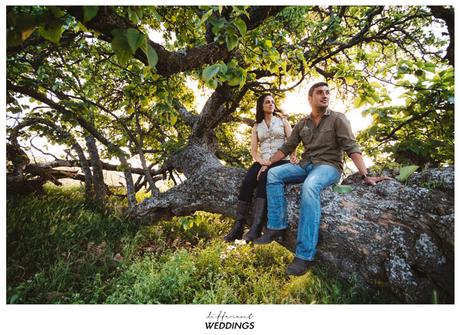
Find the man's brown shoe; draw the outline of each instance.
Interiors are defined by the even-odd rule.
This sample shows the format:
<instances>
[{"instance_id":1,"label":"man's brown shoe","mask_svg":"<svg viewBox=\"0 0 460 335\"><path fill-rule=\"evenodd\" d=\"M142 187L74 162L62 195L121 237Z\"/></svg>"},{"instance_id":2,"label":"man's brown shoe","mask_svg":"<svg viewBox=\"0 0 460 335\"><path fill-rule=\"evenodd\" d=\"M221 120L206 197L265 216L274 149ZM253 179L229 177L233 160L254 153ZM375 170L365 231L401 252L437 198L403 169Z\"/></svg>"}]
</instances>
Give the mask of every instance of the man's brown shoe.
<instances>
[{"instance_id":1,"label":"man's brown shoe","mask_svg":"<svg viewBox=\"0 0 460 335\"><path fill-rule=\"evenodd\" d=\"M313 265L314 262L301 259L302 258L295 257L292 263L288 265L287 269L286 270L286 274L289 275L299 276L305 274L309 268Z\"/></svg>"}]
</instances>

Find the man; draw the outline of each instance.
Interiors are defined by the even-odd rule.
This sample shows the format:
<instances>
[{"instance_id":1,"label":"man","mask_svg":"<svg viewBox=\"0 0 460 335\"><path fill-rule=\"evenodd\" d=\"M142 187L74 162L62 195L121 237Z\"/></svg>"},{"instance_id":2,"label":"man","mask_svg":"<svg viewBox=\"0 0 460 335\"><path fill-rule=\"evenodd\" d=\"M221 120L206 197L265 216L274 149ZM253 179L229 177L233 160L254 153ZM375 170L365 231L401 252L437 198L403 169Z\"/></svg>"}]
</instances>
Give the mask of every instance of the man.
<instances>
[{"instance_id":1,"label":"man","mask_svg":"<svg viewBox=\"0 0 460 335\"><path fill-rule=\"evenodd\" d=\"M286 273L290 275L303 275L311 265L314 259L318 237L321 211L320 204L320 193L322 189L339 181L343 166L343 151L347 153L360 173L364 182L373 185L389 177L373 177L367 176L367 170L349 123L344 114L329 110L330 91L327 83L320 82L313 85L308 92L308 99L312 110L310 115L300 121L294 128L291 135L283 146L269 159L269 163L273 164L293 152L301 141L305 147L300 164L286 164L269 170L267 182L268 220L267 232L253 243L258 244L266 244L283 238L288 227L286 212L286 202L284 191L284 184L303 182L297 238L296 252L294 260L287 268Z\"/></svg>"}]
</instances>

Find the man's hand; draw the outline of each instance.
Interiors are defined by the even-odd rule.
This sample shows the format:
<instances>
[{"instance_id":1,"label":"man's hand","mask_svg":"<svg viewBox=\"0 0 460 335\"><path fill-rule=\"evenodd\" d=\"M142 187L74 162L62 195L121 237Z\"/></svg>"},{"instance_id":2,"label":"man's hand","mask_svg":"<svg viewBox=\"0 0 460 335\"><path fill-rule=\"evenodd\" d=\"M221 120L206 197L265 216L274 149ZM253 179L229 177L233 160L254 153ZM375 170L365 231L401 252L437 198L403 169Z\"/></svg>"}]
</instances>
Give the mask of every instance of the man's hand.
<instances>
[{"instance_id":1,"label":"man's hand","mask_svg":"<svg viewBox=\"0 0 460 335\"><path fill-rule=\"evenodd\" d=\"M299 162L299 160L296 155L295 152L291 154L290 157L290 163L294 164L298 164Z\"/></svg>"},{"instance_id":2,"label":"man's hand","mask_svg":"<svg viewBox=\"0 0 460 335\"><path fill-rule=\"evenodd\" d=\"M375 185L379 182L385 180L392 180L393 178L385 176L381 177L375 177L367 176L363 179L363 183L365 183L369 185Z\"/></svg>"},{"instance_id":3,"label":"man's hand","mask_svg":"<svg viewBox=\"0 0 460 335\"><path fill-rule=\"evenodd\" d=\"M259 178L260 174L268 169L268 166L264 165L260 168L260 169L257 175L257 180L259 180Z\"/></svg>"}]
</instances>

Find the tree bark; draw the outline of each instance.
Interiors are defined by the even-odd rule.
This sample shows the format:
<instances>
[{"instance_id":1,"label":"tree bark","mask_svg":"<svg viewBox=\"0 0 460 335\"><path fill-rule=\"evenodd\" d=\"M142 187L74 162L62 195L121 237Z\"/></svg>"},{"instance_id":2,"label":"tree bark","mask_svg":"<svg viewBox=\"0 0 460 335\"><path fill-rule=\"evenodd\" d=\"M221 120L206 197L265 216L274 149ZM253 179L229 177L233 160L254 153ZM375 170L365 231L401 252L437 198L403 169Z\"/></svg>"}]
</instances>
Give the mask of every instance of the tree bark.
<instances>
[{"instance_id":1,"label":"tree bark","mask_svg":"<svg viewBox=\"0 0 460 335\"><path fill-rule=\"evenodd\" d=\"M428 6L431 11L433 16L444 21L447 27L448 32L450 41L446 51L446 54L443 59L447 59L450 65L454 66L455 59L455 55L454 51L455 47L455 21L454 8L449 6L445 7L446 6Z\"/></svg>"},{"instance_id":2,"label":"tree bark","mask_svg":"<svg viewBox=\"0 0 460 335\"><path fill-rule=\"evenodd\" d=\"M136 204L137 203L135 195L135 191L133 179L130 165L124 155L119 155L119 158L121 163L123 167L123 173L125 177L126 187L127 192L128 206L129 208L133 208Z\"/></svg>"},{"instance_id":3,"label":"tree bark","mask_svg":"<svg viewBox=\"0 0 460 335\"><path fill-rule=\"evenodd\" d=\"M92 182L94 189L95 200L104 205L107 195L107 190L105 185L104 180L103 170L95 140L93 136L89 135L85 137L85 138L90 158L92 170Z\"/></svg>"},{"instance_id":4,"label":"tree bark","mask_svg":"<svg viewBox=\"0 0 460 335\"><path fill-rule=\"evenodd\" d=\"M154 48L158 55L158 62L156 66L156 72L163 76L170 76L178 73L192 70L208 64L213 64L228 57L230 53L225 45L214 41L205 45L193 47L185 53L168 51L165 47L160 44L149 40L149 45ZM118 15L110 6L99 7L97 15L91 20L84 23L87 27L100 33L98 38L110 42L113 38L112 29L138 29L131 21ZM281 11L284 7L280 6L254 6L248 9L249 17L241 15L247 26L248 30L255 29L267 19L274 16ZM83 23L84 15L82 6L66 7L67 12ZM147 57L144 52L138 50L133 56L148 66Z\"/></svg>"},{"instance_id":5,"label":"tree bark","mask_svg":"<svg viewBox=\"0 0 460 335\"><path fill-rule=\"evenodd\" d=\"M147 163L144 152L142 148L144 143L143 138L143 133L140 124L139 118L139 114L136 114L135 117L136 122L136 126L139 138L138 143L135 143L141 163L142 167L144 171L144 176L149 185L150 193L151 191L152 196L156 196L160 193L157 187L156 186ZM136 188L134 185L134 190L136 190Z\"/></svg>"},{"instance_id":6,"label":"tree bark","mask_svg":"<svg viewBox=\"0 0 460 335\"><path fill-rule=\"evenodd\" d=\"M74 149L79 159L79 164L84 174L85 188L85 195L87 199L93 199L94 195L92 177L91 171L86 157L82 148L76 139L67 130L48 119L36 117L27 118L22 121L12 129L9 139L13 145L12 148L15 146L23 152L23 159L26 158L26 164L24 167L30 163L26 153L20 149L17 139L19 133L23 128L32 126L38 124L46 125L57 133L57 135L71 143L72 149ZM36 168L37 172L42 168L50 168L53 166L46 166L40 167L39 163L36 167L34 164L30 164L32 169ZM13 174L17 174L14 170ZM22 174L20 178L23 178ZM16 166L15 170L17 170Z\"/></svg>"},{"instance_id":7,"label":"tree bark","mask_svg":"<svg viewBox=\"0 0 460 335\"><path fill-rule=\"evenodd\" d=\"M94 190L91 170L84 152L81 146L75 140L75 142L72 146L72 147L75 151L76 152L79 159L81 170L83 171L85 179L85 195L87 200L94 198L95 195Z\"/></svg>"}]
</instances>

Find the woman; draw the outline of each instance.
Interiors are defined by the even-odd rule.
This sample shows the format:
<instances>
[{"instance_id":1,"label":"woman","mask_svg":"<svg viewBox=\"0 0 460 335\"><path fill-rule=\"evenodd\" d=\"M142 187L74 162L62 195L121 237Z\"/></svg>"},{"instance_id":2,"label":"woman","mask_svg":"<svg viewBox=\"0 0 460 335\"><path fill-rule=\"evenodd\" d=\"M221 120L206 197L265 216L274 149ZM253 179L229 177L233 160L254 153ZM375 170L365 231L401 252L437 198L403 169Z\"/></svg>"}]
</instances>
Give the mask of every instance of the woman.
<instances>
[{"instance_id":1,"label":"woman","mask_svg":"<svg viewBox=\"0 0 460 335\"><path fill-rule=\"evenodd\" d=\"M269 159L284 143L287 137L289 137L292 131L291 127L288 121L281 117L281 113L276 107L273 97L269 94L265 94L257 99L256 112L256 123L252 129L251 142L251 155L255 161L249 169L242 183L238 199L236 221L230 232L224 237L225 241L230 242L242 238L247 215L253 195L253 192L256 187L256 196L253 214L253 220L249 231L245 237L245 240L250 241L260 237L266 212L266 181ZM285 159L271 165L270 168L284 164L290 161L288 156ZM290 159L295 162L295 156Z\"/></svg>"}]
</instances>

